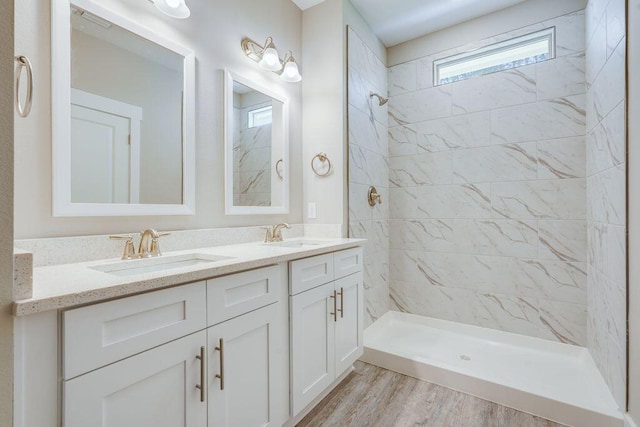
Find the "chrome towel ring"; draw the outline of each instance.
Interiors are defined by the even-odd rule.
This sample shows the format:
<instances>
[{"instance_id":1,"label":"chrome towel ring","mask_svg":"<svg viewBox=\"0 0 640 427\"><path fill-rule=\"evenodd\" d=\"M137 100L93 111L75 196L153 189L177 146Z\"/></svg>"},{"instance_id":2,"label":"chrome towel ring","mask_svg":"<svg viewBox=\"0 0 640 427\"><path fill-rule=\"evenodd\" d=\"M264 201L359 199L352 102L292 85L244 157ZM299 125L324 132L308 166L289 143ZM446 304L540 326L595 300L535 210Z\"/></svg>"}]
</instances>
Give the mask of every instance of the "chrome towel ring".
<instances>
[{"instance_id":1,"label":"chrome towel ring","mask_svg":"<svg viewBox=\"0 0 640 427\"><path fill-rule=\"evenodd\" d=\"M275 167L275 171L279 179L283 180L282 170L283 160L284 159L280 159L276 162Z\"/></svg>"},{"instance_id":2,"label":"chrome towel ring","mask_svg":"<svg viewBox=\"0 0 640 427\"><path fill-rule=\"evenodd\" d=\"M26 56L16 56L15 61L17 62L15 84L15 93L14 102L19 116L23 118L27 117L31 110L33 95L33 79L32 66L29 60ZM23 69L26 69L27 82L26 97L24 105L21 104L19 98L21 78Z\"/></svg>"},{"instance_id":3,"label":"chrome towel ring","mask_svg":"<svg viewBox=\"0 0 640 427\"><path fill-rule=\"evenodd\" d=\"M332 169L332 165L331 162L325 153L322 152L317 154L312 158L311 162L311 166L313 171L317 176L322 177L326 176L330 174ZM327 163L328 167L323 171L319 172L316 168L316 159L322 164Z\"/></svg>"}]
</instances>

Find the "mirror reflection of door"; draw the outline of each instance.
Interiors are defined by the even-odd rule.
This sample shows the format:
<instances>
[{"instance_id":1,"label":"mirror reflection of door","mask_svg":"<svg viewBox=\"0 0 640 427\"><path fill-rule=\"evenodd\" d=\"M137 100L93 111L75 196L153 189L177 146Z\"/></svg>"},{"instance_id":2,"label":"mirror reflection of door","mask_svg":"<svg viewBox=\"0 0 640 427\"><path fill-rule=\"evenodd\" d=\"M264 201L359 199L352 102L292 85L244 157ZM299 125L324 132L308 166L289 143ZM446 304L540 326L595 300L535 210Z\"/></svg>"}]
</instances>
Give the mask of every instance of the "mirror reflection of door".
<instances>
[{"instance_id":1,"label":"mirror reflection of door","mask_svg":"<svg viewBox=\"0 0 640 427\"><path fill-rule=\"evenodd\" d=\"M72 90L71 121L71 201L86 203L139 203L139 190L140 164L139 160L140 144L140 122L142 118L142 108L77 90Z\"/></svg>"}]
</instances>

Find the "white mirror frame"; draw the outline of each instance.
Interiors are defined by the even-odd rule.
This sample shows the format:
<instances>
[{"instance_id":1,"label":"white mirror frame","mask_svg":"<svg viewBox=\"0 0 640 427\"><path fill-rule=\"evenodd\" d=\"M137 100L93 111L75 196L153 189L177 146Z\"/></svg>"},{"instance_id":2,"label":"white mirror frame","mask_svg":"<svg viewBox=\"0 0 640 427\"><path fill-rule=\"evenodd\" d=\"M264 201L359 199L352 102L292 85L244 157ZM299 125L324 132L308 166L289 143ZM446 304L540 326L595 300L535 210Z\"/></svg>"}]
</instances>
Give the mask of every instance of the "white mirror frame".
<instances>
[{"instance_id":1,"label":"white mirror frame","mask_svg":"<svg viewBox=\"0 0 640 427\"><path fill-rule=\"evenodd\" d=\"M224 152L225 160L225 215L285 214L289 214L289 102L288 98L270 89L255 83L251 80L225 69L224 74L224 105L225 123L224 130L225 148ZM234 164L233 155L233 85L234 81L261 92L283 104L282 134L284 135L283 148L283 189L282 206L234 206L233 187Z\"/></svg>"},{"instance_id":2,"label":"white mirror frame","mask_svg":"<svg viewBox=\"0 0 640 427\"><path fill-rule=\"evenodd\" d=\"M99 216L182 215L195 215L195 55L193 51L159 35L153 31L90 0L52 0L52 121L53 217ZM106 203L71 203L71 175L70 171L71 135L71 89L70 8L72 4L78 7L103 18L137 35L164 47L184 57L183 140L183 179L182 204L128 204Z\"/></svg>"}]
</instances>

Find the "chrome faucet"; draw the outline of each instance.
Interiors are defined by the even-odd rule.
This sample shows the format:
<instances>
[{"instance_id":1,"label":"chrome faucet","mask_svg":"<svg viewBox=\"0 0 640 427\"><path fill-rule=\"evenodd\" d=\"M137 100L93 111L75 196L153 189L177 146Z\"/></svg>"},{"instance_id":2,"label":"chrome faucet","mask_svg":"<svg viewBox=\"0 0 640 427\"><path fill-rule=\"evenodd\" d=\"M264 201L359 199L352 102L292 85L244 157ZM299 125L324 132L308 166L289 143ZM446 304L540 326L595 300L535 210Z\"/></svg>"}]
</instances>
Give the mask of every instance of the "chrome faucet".
<instances>
[{"instance_id":1,"label":"chrome faucet","mask_svg":"<svg viewBox=\"0 0 640 427\"><path fill-rule=\"evenodd\" d=\"M266 231L264 242L266 243L279 242L283 241L283 238L281 230L283 227L288 229L291 227L286 223L280 223L272 227L260 227Z\"/></svg>"}]
</instances>

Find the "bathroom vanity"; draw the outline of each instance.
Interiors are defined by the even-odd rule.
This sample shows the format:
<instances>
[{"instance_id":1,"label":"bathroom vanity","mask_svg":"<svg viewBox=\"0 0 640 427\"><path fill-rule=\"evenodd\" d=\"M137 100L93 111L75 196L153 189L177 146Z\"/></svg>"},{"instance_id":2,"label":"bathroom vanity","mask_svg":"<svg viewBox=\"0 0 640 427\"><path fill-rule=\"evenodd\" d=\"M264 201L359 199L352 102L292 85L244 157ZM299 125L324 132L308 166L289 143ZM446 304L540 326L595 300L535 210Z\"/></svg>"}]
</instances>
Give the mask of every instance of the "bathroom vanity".
<instances>
[{"instance_id":1,"label":"bathroom vanity","mask_svg":"<svg viewBox=\"0 0 640 427\"><path fill-rule=\"evenodd\" d=\"M338 239L330 240L294 240L273 244L254 243L177 252L153 259L124 261L99 261L34 268L33 298L16 302L14 307L20 339L16 351L16 427L71 426L245 426L294 424L343 378L363 352L363 264L362 239Z\"/></svg>"}]
</instances>

